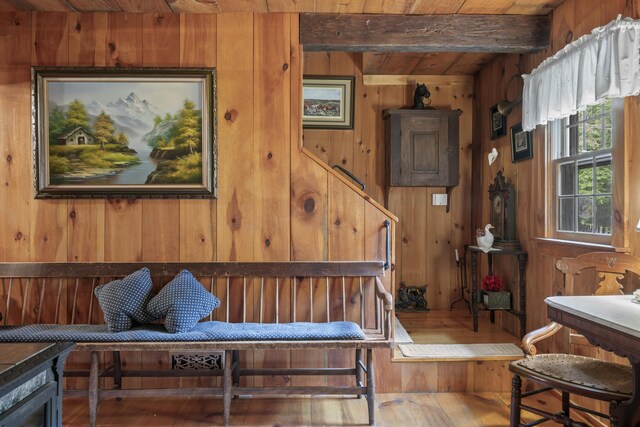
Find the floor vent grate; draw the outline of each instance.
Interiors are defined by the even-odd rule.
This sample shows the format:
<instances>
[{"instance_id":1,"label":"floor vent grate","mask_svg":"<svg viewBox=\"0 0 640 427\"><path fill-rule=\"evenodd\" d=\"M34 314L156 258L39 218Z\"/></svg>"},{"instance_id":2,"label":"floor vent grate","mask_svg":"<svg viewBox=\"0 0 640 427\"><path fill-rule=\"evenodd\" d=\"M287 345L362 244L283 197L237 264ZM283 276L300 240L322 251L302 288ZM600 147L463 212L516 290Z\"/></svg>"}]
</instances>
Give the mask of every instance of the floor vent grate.
<instances>
[{"instance_id":1,"label":"floor vent grate","mask_svg":"<svg viewBox=\"0 0 640 427\"><path fill-rule=\"evenodd\" d=\"M224 352L219 350L218 352L202 353L171 353L171 365L173 370L224 370L224 364L223 360Z\"/></svg>"}]
</instances>

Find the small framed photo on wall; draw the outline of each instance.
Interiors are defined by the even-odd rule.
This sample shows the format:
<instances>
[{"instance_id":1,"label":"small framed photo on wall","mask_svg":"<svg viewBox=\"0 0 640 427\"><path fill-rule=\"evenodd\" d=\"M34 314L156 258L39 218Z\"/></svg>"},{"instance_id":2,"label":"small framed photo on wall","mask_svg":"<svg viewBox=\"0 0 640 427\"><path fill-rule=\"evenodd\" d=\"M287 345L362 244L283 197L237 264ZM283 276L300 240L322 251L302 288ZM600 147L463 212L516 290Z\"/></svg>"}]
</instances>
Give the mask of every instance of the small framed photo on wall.
<instances>
[{"instance_id":1,"label":"small framed photo on wall","mask_svg":"<svg viewBox=\"0 0 640 427\"><path fill-rule=\"evenodd\" d=\"M506 118L507 117L498 112L497 104L490 108L490 137L492 140L506 135Z\"/></svg>"},{"instance_id":2,"label":"small framed photo on wall","mask_svg":"<svg viewBox=\"0 0 640 427\"><path fill-rule=\"evenodd\" d=\"M303 76L303 128L312 129L353 129L355 82L355 77L351 76Z\"/></svg>"},{"instance_id":3,"label":"small framed photo on wall","mask_svg":"<svg viewBox=\"0 0 640 427\"><path fill-rule=\"evenodd\" d=\"M511 143L512 161L513 163L532 158L532 137L531 132L524 132L521 123L511 127Z\"/></svg>"}]
</instances>

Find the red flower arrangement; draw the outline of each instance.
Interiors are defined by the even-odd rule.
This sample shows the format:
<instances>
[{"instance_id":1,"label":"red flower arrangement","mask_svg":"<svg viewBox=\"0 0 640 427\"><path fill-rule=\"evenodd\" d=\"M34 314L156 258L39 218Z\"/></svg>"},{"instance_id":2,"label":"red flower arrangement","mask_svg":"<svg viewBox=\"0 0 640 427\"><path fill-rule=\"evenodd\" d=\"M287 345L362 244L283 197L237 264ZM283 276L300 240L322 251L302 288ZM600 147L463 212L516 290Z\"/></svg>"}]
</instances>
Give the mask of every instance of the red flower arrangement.
<instances>
[{"instance_id":1,"label":"red flower arrangement","mask_svg":"<svg viewBox=\"0 0 640 427\"><path fill-rule=\"evenodd\" d=\"M503 289L503 285L500 277L495 275L486 275L482 280L482 290L492 292L498 292Z\"/></svg>"}]
</instances>

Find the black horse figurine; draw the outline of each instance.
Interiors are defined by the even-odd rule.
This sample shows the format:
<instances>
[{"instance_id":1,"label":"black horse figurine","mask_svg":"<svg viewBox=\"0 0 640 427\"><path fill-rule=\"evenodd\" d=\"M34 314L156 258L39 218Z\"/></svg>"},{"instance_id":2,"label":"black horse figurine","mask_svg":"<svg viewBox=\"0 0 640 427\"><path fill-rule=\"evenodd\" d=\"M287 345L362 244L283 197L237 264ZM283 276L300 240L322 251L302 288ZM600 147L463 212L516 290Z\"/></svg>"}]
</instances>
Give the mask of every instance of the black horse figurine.
<instances>
[{"instance_id":1,"label":"black horse figurine","mask_svg":"<svg viewBox=\"0 0 640 427\"><path fill-rule=\"evenodd\" d=\"M414 93L414 109L425 109L425 103L422 98L429 100L428 105L431 103L430 96L431 95L427 87L424 83L417 83L416 89Z\"/></svg>"}]
</instances>

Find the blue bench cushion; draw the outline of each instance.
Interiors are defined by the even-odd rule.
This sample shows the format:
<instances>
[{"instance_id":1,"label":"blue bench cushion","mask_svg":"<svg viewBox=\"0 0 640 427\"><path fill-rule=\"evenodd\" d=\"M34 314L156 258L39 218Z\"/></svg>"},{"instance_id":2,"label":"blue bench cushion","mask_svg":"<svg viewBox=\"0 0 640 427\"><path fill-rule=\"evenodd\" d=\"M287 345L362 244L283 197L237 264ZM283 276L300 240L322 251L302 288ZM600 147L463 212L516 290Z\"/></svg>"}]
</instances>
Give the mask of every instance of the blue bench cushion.
<instances>
[{"instance_id":1,"label":"blue bench cushion","mask_svg":"<svg viewBox=\"0 0 640 427\"><path fill-rule=\"evenodd\" d=\"M359 326L352 322L344 322L314 323L304 322L273 324L239 323L230 323L215 321L199 322L194 328L187 332L179 334L170 333L161 325L154 324L135 327L126 331L114 333L109 332L105 324L97 325L82 324L72 325L38 324L22 326L10 326L0 327L0 342L151 342L208 341L290 341L313 340L362 340L366 338Z\"/></svg>"}]
</instances>

